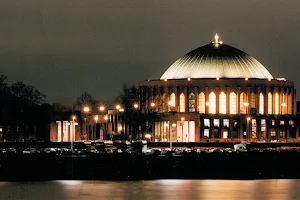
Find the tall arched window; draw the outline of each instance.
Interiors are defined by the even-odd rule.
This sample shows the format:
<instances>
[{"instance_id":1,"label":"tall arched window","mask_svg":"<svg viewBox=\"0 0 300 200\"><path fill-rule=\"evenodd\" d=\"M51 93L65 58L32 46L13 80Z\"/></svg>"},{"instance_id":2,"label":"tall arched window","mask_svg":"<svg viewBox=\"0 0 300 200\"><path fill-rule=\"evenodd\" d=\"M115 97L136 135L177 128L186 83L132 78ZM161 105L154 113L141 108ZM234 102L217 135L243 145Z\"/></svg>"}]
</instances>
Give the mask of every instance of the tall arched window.
<instances>
[{"instance_id":1,"label":"tall arched window","mask_svg":"<svg viewBox=\"0 0 300 200\"><path fill-rule=\"evenodd\" d=\"M247 104L248 103L247 101L247 97L245 93L243 91L240 95L240 114L246 114L247 112L247 106L248 108Z\"/></svg>"},{"instance_id":2,"label":"tall arched window","mask_svg":"<svg viewBox=\"0 0 300 200\"><path fill-rule=\"evenodd\" d=\"M260 92L259 99L259 114L263 115L264 113L264 95L261 93Z\"/></svg>"},{"instance_id":3,"label":"tall arched window","mask_svg":"<svg viewBox=\"0 0 300 200\"><path fill-rule=\"evenodd\" d=\"M268 114L273 114L272 109L273 111L272 106L273 106L272 101L272 94L270 91L268 94Z\"/></svg>"},{"instance_id":4,"label":"tall arched window","mask_svg":"<svg viewBox=\"0 0 300 200\"><path fill-rule=\"evenodd\" d=\"M199 113L205 113L205 95L202 91L198 96L198 105Z\"/></svg>"},{"instance_id":5,"label":"tall arched window","mask_svg":"<svg viewBox=\"0 0 300 200\"><path fill-rule=\"evenodd\" d=\"M219 96L219 113L222 114L226 114L226 94L223 92L221 92Z\"/></svg>"},{"instance_id":6,"label":"tall arched window","mask_svg":"<svg viewBox=\"0 0 300 200\"><path fill-rule=\"evenodd\" d=\"M279 94L277 93L275 93L275 114L278 115L279 113Z\"/></svg>"},{"instance_id":7,"label":"tall arched window","mask_svg":"<svg viewBox=\"0 0 300 200\"><path fill-rule=\"evenodd\" d=\"M287 102L286 96L283 92L282 97L281 110L281 114L287 114L286 110L287 106L286 102Z\"/></svg>"},{"instance_id":8,"label":"tall arched window","mask_svg":"<svg viewBox=\"0 0 300 200\"><path fill-rule=\"evenodd\" d=\"M250 108L256 108L256 94L255 93L251 93L250 98Z\"/></svg>"},{"instance_id":9,"label":"tall arched window","mask_svg":"<svg viewBox=\"0 0 300 200\"><path fill-rule=\"evenodd\" d=\"M209 113L214 114L216 114L216 96L214 92L211 92L209 95L209 104L208 102L209 109Z\"/></svg>"},{"instance_id":10,"label":"tall arched window","mask_svg":"<svg viewBox=\"0 0 300 200\"><path fill-rule=\"evenodd\" d=\"M176 106L176 98L175 93L172 93L170 96L170 102L172 106Z\"/></svg>"},{"instance_id":11,"label":"tall arched window","mask_svg":"<svg viewBox=\"0 0 300 200\"><path fill-rule=\"evenodd\" d=\"M185 112L185 96L182 92L180 95L180 112Z\"/></svg>"},{"instance_id":12,"label":"tall arched window","mask_svg":"<svg viewBox=\"0 0 300 200\"><path fill-rule=\"evenodd\" d=\"M195 112L195 96L192 92L189 96L189 112Z\"/></svg>"},{"instance_id":13,"label":"tall arched window","mask_svg":"<svg viewBox=\"0 0 300 200\"><path fill-rule=\"evenodd\" d=\"M236 106L237 102L236 97L236 93L232 92L230 94L230 114L237 114L237 104Z\"/></svg>"}]
</instances>

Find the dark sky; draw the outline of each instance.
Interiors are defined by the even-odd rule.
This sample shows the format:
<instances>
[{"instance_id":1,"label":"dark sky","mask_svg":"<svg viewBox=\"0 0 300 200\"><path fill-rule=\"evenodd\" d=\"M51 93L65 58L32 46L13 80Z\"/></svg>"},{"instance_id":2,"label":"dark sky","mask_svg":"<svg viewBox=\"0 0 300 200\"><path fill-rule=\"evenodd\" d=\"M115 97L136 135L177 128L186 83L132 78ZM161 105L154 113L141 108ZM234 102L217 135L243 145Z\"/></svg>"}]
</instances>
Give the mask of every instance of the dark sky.
<instances>
[{"instance_id":1,"label":"dark sky","mask_svg":"<svg viewBox=\"0 0 300 200\"><path fill-rule=\"evenodd\" d=\"M8 76L10 83L19 80L35 86L48 96L47 101L51 103L57 102L69 104L85 91L91 93L97 100L110 100L120 93L123 84L136 84L140 81L147 79L158 79L168 67L180 57L193 49L211 42L213 35L217 32L225 43L240 49L259 60L270 72L275 77L284 77L295 82L295 87L300 89L300 69L299 65L300 51L300 0L250 0L246 1L228 0L196 0L192 1L186 0L142 1L109 0L105 1L97 0L0 0L0 73Z\"/></svg>"}]
</instances>

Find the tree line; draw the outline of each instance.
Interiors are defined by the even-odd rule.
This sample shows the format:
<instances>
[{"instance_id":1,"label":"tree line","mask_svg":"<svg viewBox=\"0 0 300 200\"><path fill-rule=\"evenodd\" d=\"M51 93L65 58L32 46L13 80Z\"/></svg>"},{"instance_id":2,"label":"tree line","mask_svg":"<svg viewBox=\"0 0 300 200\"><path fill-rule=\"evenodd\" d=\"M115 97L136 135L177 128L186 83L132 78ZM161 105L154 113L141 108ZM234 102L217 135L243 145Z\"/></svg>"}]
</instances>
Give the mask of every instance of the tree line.
<instances>
[{"instance_id":1,"label":"tree line","mask_svg":"<svg viewBox=\"0 0 300 200\"><path fill-rule=\"evenodd\" d=\"M64 117L75 112L83 115L82 110L84 106L89 106L91 110L90 115L97 114L99 113L99 105L105 105L106 109L114 109L116 104L121 104L124 109L124 119L126 124L132 124L125 131L136 134L142 132L143 127L142 122L144 118L139 111L139 109L134 109L133 104L139 102L139 88L135 86L128 86L124 85L117 97L110 101L102 102L93 98L92 95L86 92L77 97L72 105L65 105L58 103L52 104L46 103L46 95L41 92L34 86L19 81L9 84L8 83L8 77L4 75L0 75L0 141L6 140L9 141L19 141L32 140L45 141L49 140L50 134L50 126L51 122L55 122L56 118L63 113L65 113ZM83 119L80 115L78 120Z\"/></svg>"}]
</instances>

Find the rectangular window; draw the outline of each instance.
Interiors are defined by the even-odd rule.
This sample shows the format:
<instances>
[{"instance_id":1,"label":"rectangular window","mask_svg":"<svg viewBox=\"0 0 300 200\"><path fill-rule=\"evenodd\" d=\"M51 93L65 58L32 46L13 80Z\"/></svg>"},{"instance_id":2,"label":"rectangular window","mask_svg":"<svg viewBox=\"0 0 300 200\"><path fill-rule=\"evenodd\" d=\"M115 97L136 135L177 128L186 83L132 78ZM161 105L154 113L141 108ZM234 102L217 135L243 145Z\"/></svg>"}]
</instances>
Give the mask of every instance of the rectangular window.
<instances>
[{"instance_id":1,"label":"rectangular window","mask_svg":"<svg viewBox=\"0 0 300 200\"><path fill-rule=\"evenodd\" d=\"M252 129L251 134L252 132L252 138L257 138L257 133L256 129L257 127L256 123L256 119L252 119Z\"/></svg>"},{"instance_id":2,"label":"rectangular window","mask_svg":"<svg viewBox=\"0 0 300 200\"><path fill-rule=\"evenodd\" d=\"M223 138L226 139L228 138L228 131L224 131L223 134Z\"/></svg>"},{"instance_id":3,"label":"rectangular window","mask_svg":"<svg viewBox=\"0 0 300 200\"><path fill-rule=\"evenodd\" d=\"M204 137L209 138L209 129L204 129Z\"/></svg>"},{"instance_id":4,"label":"rectangular window","mask_svg":"<svg viewBox=\"0 0 300 200\"><path fill-rule=\"evenodd\" d=\"M280 125L284 126L284 121L282 120L280 120Z\"/></svg>"},{"instance_id":5,"label":"rectangular window","mask_svg":"<svg viewBox=\"0 0 300 200\"><path fill-rule=\"evenodd\" d=\"M219 127L220 126L220 122L219 119L214 119L214 125L215 127Z\"/></svg>"},{"instance_id":6,"label":"rectangular window","mask_svg":"<svg viewBox=\"0 0 300 200\"><path fill-rule=\"evenodd\" d=\"M285 138L285 131L284 130L280 130L280 138Z\"/></svg>"},{"instance_id":7,"label":"rectangular window","mask_svg":"<svg viewBox=\"0 0 300 200\"><path fill-rule=\"evenodd\" d=\"M267 120L263 119L261 121L261 134L262 138L266 138L266 121Z\"/></svg>"},{"instance_id":8,"label":"rectangular window","mask_svg":"<svg viewBox=\"0 0 300 200\"><path fill-rule=\"evenodd\" d=\"M210 119L204 119L204 126L206 127L210 127Z\"/></svg>"},{"instance_id":9,"label":"rectangular window","mask_svg":"<svg viewBox=\"0 0 300 200\"><path fill-rule=\"evenodd\" d=\"M229 127L229 119L223 119L223 126L225 127Z\"/></svg>"},{"instance_id":10,"label":"rectangular window","mask_svg":"<svg viewBox=\"0 0 300 200\"><path fill-rule=\"evenodd\" d=\"M289 126L290 124L293 128L294 126L294 121L293 120L289 120Z\"/></svg>"},{"instance_id":11,"label":"rectangular window","mask_svg":"<svg viewBox=\"0 0 300 200\"><path fill-rule=\"evenodd\" d=\"M273 137L277 136L276 135L276 132L274 128L272 128L270 132L272 134L269 134Z\"/></svg>"},{"instance_id":12,"label":"rectangular window","mask_svg":"<svg viewBox=\"0 0 300 200\"><path fill-rule=\"evenodd\" d=\"M274 125L275 127L275 120L273 118L271 122L273 123L271 123L273 127Z\"/></svg>"}]
</instances>

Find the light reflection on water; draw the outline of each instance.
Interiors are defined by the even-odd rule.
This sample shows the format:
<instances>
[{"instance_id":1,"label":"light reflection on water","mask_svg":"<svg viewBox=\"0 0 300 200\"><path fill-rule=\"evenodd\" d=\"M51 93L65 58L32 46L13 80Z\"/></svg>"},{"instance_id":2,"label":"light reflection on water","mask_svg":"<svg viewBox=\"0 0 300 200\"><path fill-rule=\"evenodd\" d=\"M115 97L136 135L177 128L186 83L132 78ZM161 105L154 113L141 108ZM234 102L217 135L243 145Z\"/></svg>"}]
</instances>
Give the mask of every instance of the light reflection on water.
<instances>
[{"instance_id":1,"label":"light reflection on water","mask_svg":"<svg viewBox=\"0 0 300 200\"><path fill-rule=\"evenodd\" d=\"M121 200L149 200L147 199L164 200L169 199L176 200L205 199L212 199L249 200L259 199L268 200L287 200L300 198L300 180L156 180L152 181L128 181L124 182L120 181L60 181L38 182L0 182L0 199L3 200L62 200L87 200L98 199Z\"/></svg>"}]
</instances>

